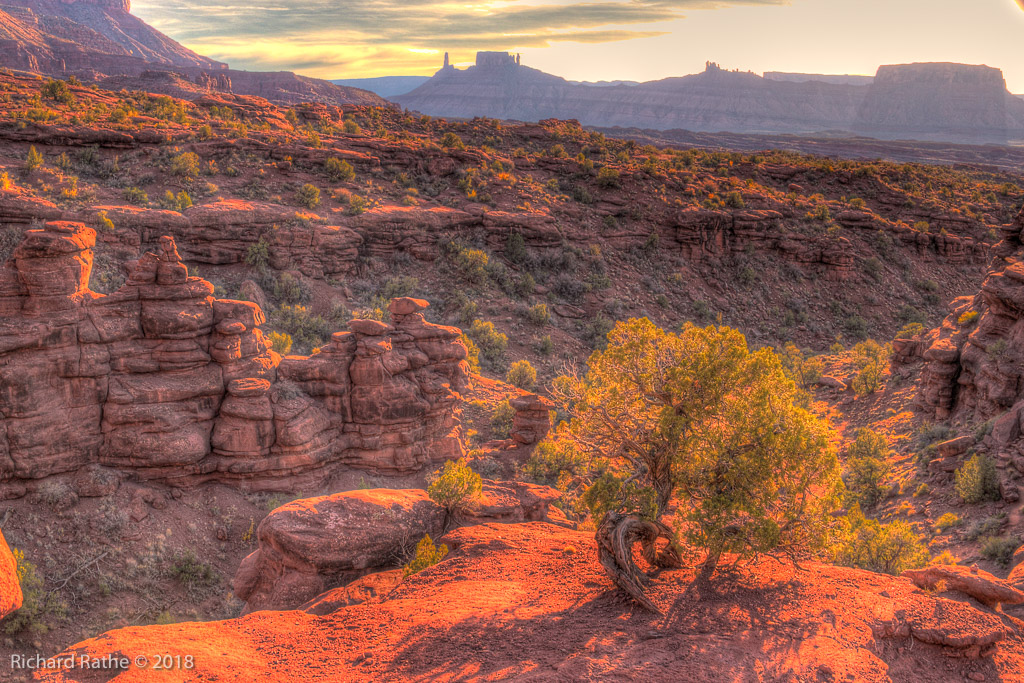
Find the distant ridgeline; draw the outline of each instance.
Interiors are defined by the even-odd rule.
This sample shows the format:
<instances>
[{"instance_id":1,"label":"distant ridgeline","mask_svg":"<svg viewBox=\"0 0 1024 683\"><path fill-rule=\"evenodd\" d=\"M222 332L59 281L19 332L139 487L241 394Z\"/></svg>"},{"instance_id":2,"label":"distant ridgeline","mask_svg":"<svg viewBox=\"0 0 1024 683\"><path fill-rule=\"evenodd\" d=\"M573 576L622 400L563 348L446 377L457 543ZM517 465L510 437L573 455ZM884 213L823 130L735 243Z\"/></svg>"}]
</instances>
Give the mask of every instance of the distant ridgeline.
<instances>
[{"instance_id":1,"label":"distant ridgeline","mask_svg":"<svg viewBox=\"0 0 1024 683\"><path fill-rule=\"evenodd\" d=\"M550 118L575 119L586 125L689 130L701 132L780 133L848 132L880 138L980 143L1001 143L1024 138L1024 101L1008 92L1001 71L992 67L942 63L921 63L880 67L875 77L769 73L763 77L751 72L728 71L709 61L703 73L637 84L603 85L576 83L522 65L519 56L500 52L479 52L474 66L460 70L450 64L446 54L443 68L413 91L390 98L404 107L432 115L468 118L479 116L528 121Z\"/></svg>"}]
</instances>

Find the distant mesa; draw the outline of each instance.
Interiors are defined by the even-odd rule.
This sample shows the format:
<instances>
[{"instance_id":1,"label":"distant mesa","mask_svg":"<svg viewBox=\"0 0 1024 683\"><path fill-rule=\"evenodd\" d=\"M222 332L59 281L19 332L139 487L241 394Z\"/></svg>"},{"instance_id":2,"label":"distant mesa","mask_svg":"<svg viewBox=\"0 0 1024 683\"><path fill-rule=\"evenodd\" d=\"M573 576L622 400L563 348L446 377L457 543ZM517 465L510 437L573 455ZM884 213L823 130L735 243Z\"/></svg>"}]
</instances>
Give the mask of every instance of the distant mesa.
<instances>
[{"instance_id":1,"label":"distant mesa","mask_svg":"<svg viewBox=\"0 0 1024 683\"><path fill-rule=\"evenodd\" d=\"M503 52L479 52L474 66L457 70L448 62L431 78L406 94L390 97L405 108L431 115L465 118L480 116L536 122L547 118L574 119L591 126L763 134L805 134L823 131L844 131L878 138L1001 144L1024 137L1024 101L1008 92L1000 70L989 67L938 63L882 66L875 77L863 76L768 73L763 76L748 71L728 70L709 60L703 73L636 84L603 84L575 83L523 65L519 56Z\"/></svg>"}]
</instances>

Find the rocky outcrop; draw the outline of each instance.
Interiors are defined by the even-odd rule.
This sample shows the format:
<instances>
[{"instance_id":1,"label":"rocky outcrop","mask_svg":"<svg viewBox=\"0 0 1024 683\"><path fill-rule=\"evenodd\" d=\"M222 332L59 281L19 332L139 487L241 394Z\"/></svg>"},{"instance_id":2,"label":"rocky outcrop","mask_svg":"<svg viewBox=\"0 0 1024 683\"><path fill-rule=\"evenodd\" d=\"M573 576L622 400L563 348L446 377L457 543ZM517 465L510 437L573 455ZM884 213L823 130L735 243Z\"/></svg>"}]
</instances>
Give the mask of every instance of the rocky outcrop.
<instances>
[{"instance_id":1,"label":"rocky outcrop","mask_svg":"<svg viewBox=\"0 0 1024 683\"><path fill-rule=\"evenodd\" d=\"M316 498L295 501L273 511L258 527L259 548L242 562L233 581L234 594L247 603L246 611L273 609L294 609L318 596L367 574L400 565L408 558L418 542L427 534L436 539L443 533L448 516L445 509L434 503L424 490L373 489L352 491ZM460 518L471 524L549 521L549 511L554 513L555 522L565 519L549 505L561 495L549 487L517 482L485 482L480 496ZM323 597L330 605L353 597L347 594Z\"/></svg>"},{"instance_id":2,"label":"rocky outcrop","mask_svg":"<svg viewBox=\"0 0 1024 683\"><path fill-rule=\"evenodd\" d=\"M515 410L510 438L518 445L527 446L538 443L544 439L551 427L550 411L554 409L554 404L547 398L534 394L524 394L509 400L509 404Z\"/></svg>"},{"instance_id":3,"label":"rocky outcrop","mask_svg":"<svg viewBox=\"0 0 1024 683\"><path fill-rule=\"evenodd\" d=\"M906 571L901 575L911 580L916 586L926 590L948 590L962 593L993 609L1001 604L1016 605L1024 603L1024 592L1016 589L1006 581L1001 580L989 573L976 568L957 565L947 566L936 565L922 569Z\"/></svg>"},{"instance_id":4,"label":"rocky outcrop","mask_svg":"<svg viewBox=\"0 0 1024 683\"><path fill-rule=\"evenodd\" d=\"M393 324L353 320L350 332L340 332L314 356L282 358L271 350L260 327L265 318L256 303L214 299L211 283L188 274L171 237L159 240L159 253L147 253L130 267L126 285L107 297L88 289L95 232L80 223L53 222L29 231L0 275L0 496L17 496L43 477L74 473L93 463L130 471L142 478L187 485L206 480L245 481L248 487L278 488L300 480L320 480L340 464L393 472L409 472L462 454L458 401L467 381L466 351L456 329L426 323L421 313L426 301L403 299L391 302Z\"/></svg>"},{"instance_id":5,"label":"rocky outcrop","mask_svg":"<svg viewBox=\"0 0 1024 683\"><path fill-rule=\"evenodd\" d=\"M992 420L992 428L985 441L986 446L998 451L1002 467L1011 466L1024 476L1024 452L1020 447L1024 414L1024 242L1021 234L1024 229L1024 210L1014 223L1003 228L1003 240L993 248L993 261L979 293L973 297L964 297L953 301L953 311L938 329L929 333L922 342L924 363L918 400L926 412L939 419L948 419L964 424L976 424Z\"/></svg>"},{"instance_id":6,"label":"rocky outcrop","mask_svg":"<svg viewBox=\"0 0 1024 683\"><path fill-rule=\"evenodd\" d=\"M22 606L22 594L18 578L16 561L11 552L1 531L0 534L0 620Z\"/></svg>"},{"instance_id":7,"label":"rocky outcrop","mask_svg":"<svg viewBox=\"0 0 1024 683\"><path fill-rule=\"evenodd\" d=\"M257 613L231 620L124 628L78 643L67 652L97 658L112 652L129 659L153 652L196 657L189 678L224 682L272 679L310 682L456 678L685 681L714 680L783 680L941 683L976 680L1018 680L1024 667L1024 640L1007 616L919 589L903 578L804 561L800 570L769 560L746 564L716 580L712 591L693 586L694 569L666 569L651 577L647 591L668 617L645 613L613 594L596 558L592 532L573 531L542 523L477 525L458 529L443 537L451 552L439 564L407 578L380 600L368 600L319 616L298 611ZM44 683L96 680L94 672L66 668L38 673Z\"/></svg>"}]
</instances>

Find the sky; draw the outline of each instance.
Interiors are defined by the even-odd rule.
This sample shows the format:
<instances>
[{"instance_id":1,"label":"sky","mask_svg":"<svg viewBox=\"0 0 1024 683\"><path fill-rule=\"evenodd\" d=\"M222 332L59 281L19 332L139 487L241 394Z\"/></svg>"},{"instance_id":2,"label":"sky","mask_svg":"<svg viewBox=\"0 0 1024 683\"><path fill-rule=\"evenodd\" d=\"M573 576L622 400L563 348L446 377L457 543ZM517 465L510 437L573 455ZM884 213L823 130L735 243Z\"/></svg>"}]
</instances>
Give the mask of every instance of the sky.
<instances>
[{"instance_id":1,"label":"sky","mask_svg":"<svg viewBox=\"0 0 1024 683\"><path fill-rule=\"evenodd\" d=\"M730 69L816 73L873 74L880 64L938 61L984 64L1003 69L1010 91L1024 95L1024 0L482 0L463 2L428 0L249 0L242 6L227 0L134 0L132 13L195 51L246 70L287 70L323 78L356 78L395 75L433 75L448 50L455 65L471 65L477 50L504 50L522 53L522 64L573 80L650 80L702 71L708 59Z\"/></svg>"}]
</instances>

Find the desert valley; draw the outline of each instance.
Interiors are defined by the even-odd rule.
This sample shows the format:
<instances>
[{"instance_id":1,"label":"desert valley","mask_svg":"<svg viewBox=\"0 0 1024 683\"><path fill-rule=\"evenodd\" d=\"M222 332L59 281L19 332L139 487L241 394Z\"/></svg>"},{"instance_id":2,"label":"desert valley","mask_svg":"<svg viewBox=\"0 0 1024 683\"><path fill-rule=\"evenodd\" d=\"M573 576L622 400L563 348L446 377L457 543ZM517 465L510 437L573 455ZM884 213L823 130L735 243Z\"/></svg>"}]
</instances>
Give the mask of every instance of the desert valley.
<instances>
[{"instance_id":1,"label":"desert valley","mask_svg":"<svg viewBox=\"0 0 1024 683\"><path fill-rule=\"evenodd\" d=\"M325 80L282 71L244 71L192 51L137 18L126 0L0 0L0 681L628 681L1024 681L1024 146L1024 105L996 67L941 63L883 65L867 78L731 71L709 62L703 74L637 83L575 83L529 67L513 54L481 50L474 67L444 66L432 77Z\"/></svg>"}]
</instances>

